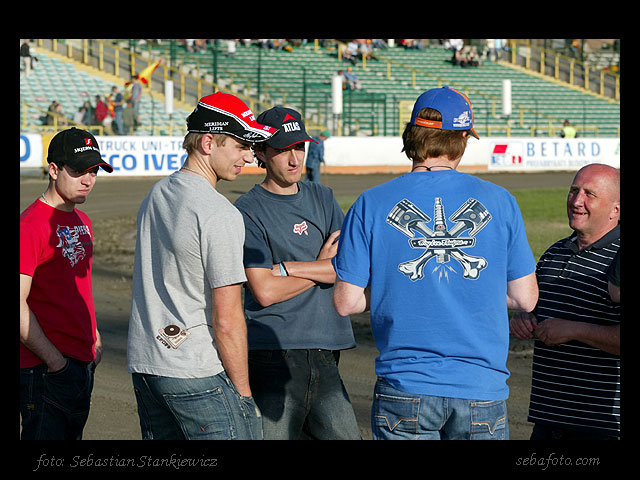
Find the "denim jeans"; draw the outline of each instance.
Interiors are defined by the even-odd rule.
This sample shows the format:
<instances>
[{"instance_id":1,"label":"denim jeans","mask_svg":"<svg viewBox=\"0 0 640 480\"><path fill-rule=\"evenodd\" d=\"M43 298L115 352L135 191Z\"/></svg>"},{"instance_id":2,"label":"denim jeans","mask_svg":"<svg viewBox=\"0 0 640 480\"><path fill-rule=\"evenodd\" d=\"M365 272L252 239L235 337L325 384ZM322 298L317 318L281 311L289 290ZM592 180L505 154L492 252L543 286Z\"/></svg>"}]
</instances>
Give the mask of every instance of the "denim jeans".
<instances>
[{"instance_id":1,"label":"denim jeans","mask_svg":"<svg viewBox=\"0 0 640 480\"><path fill-rule=\"evenodd\" d=\"M89 415L91 394L93 387L95 364L89 364L67 357L67 364L59 371L48 373L46 364L42 364L29 368L20 369L20 411L22 419L21 440L81 440L84 427Z\"/></svg>"},{"instance_id":2,"label":"denim jeans","mask_svg":"<svg viewBox=\"0 0 640 480\"><path fill-rule=\"evenodd\" d=\"M306 167L306 181L320 183L321 181L321 172L320 165L317 166L319 167Z\"/></svg>"},{"instance_id":3,"label":"denim jeans","mask_svg":"<svg viewBox=\"0 0 640 480\"><path fill-rule=\"evenodd\" d=\"M215 376L200 378L175 378L136 373L131 374L138 407L142 439L149 440L262 440L261 415L252 397L242 397L224 371Z\"/></svg>"},{"instance_id":4,"label":"denim jeans","mask_svg":"<svg viewBox=\"0 0 640 480\"><path fill-rule=\"evenodd\" d=\"M352 406L338 370L339 352L313 349L311 350L249 350L249 368L251 389L263 416L264 438L274 440L311 438L324 440L333 439L361 439L360 433Z\"/></svg>"},{"instance_id":5,"label":"denim jeans","mask_svg":"<svg viewBox=\"0 0 640 480\"><path fill-rule=\"evenodd\" d=\"M385 439L435 439L505 440L509 437L506 401L482 401L405 393L392 387L387 381L379 377L375 385L372 409L372 428L374 440Z\"/></svg>"}]
</instances>

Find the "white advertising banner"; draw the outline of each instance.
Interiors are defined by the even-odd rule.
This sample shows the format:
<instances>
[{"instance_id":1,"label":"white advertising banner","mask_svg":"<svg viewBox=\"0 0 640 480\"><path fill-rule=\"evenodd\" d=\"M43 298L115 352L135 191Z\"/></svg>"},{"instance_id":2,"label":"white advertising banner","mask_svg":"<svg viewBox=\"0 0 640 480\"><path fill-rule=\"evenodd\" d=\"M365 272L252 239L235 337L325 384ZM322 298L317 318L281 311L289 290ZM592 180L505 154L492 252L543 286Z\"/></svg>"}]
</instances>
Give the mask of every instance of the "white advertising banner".
<instances>
[{"instance_id":1,"label":"white advertising banner","mask_svg":"<svg viewBox=\"0 0 640 480\"><path fill-rule=\"evenodd\" d=\"M186 152L182 147L183 137L175 137L111 136L96 136L103 159L111 165L114 171L110 175L135 176L159 176L171 174L182 166L187 156Z\"/></svg>"},{"instance_id":2,"label":"white advertising banner","mask_svg":"<svg viewBox=\"0 0 640 480\"><path fill-rule=\"evenodd\" d=\"M579 170L582 166L592 163L602 163L620 168L620 138L576 138L572 139L552 138L524 138L510 137L496 138L490 137L485 140L484 145L486 151L481 152L482 157L487 155L489 170L527 171L538 170Z\"/></svg>"},{"instance_id":3,"label":"white advertising banner","mask_svg":"<svg viewBox=\"0 0 640 480\"><path fill-rule=\"evenodd\" d=\"M575 139L512 137L486 137L479 140L470 138L460 166L464 168L498 171L522 171L563 170L576 171L588 163L604 163L618 168L620 164L620 138L579 138ZM113 176L161 176L170 174L181 167L187 156L182 146L183 137L97 136L102 158L114 168ZM400 137L345 137L333 136L325 141L325 166L330 167L344 167L366 171L366 167L409 167L411 162L402 151L402 141ZM47 161L43 151L41 134L20 134L20 167L40 167Z\"/></svg>"},{"instance_id":4,"label":"white advertising banner","mask_svg":"<svg viewBox=\"0 0 640 480\"><path fill-rule=\"evenodd\" d=\"M20 168L37 168L42 166L43 162L43 156L42 139L40 134L30 134L20 134Z\"/></svg>"}]
</instances>

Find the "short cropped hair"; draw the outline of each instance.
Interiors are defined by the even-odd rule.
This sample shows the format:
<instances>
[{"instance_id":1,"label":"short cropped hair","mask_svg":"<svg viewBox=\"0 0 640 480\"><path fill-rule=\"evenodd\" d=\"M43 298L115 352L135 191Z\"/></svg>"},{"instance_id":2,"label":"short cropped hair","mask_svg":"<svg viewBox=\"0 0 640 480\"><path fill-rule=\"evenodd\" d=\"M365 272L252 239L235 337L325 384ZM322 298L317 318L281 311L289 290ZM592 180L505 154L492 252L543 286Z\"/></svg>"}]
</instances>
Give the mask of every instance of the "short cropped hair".
<instances>
[{"instance_id":1,"label":"short cropped hair","mask_svg":"<svg viewBox=\"0 0 640 480\"><path fill-rule=\"evenodd\" d=\"M402 135L403 145L402 151L406 154L408 158L414 161L419 162L429 158L445 156L450 160L454 160L462 156L466 148L468 137L463 135L464 130L443 130L413 125L408 122ZM442 121L442 117L439 111L429 108L424 108L419 112L418 117L429 120Z\"/></svg>"},{"instance_id":2,"label":"short cropped hair","mask_svg":"<svg viewBox=\"0 0 640 480\"><path fill-rule=\"evenodd\" d=\"M198 150L202 137L207 133L193 132L188 132L183 141L183 148L186 150L188 155L190 155ZM212 134L217 145L220 146L224 145L226 140L228 136L224 134Z\"/></svg>"}]
</instances>

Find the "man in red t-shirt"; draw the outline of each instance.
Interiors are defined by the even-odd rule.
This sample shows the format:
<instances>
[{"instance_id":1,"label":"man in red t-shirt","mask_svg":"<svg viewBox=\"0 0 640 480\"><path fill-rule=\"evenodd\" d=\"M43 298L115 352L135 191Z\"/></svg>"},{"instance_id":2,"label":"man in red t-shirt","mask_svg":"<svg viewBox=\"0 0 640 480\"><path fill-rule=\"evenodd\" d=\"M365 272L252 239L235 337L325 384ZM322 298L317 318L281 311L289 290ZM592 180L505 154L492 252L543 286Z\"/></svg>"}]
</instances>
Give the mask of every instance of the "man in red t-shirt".
<instances>
[{"instance_id":1,"label":"man in red t-shirt","mask_svg":"<svg viewBox=\"0 0 640 480\"><path fill-rule=\"evenodd\" d=\"M22 420L22 439L81 439L84 426L88 417L94 370L100 359L101 344L96 324L91 281L93 245L91 222L87 215L74 207L85 202L95 183L98 167L112 173L112 167L102 159L96 139L88 132L73 128L58 133L51 141L48 152L50 181L47 190L20 214L20 404Z\"/></svg>"}]
</instances>

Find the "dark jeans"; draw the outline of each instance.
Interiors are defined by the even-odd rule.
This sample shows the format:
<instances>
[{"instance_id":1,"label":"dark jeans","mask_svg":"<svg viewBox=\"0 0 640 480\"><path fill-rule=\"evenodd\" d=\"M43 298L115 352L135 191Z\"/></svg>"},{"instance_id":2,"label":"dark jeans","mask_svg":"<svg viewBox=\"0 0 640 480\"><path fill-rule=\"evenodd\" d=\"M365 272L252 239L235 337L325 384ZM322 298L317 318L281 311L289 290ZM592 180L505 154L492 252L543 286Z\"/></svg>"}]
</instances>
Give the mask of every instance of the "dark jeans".
<instances>
[{"instance_id":1,"label":"dark jeans","mask_svg":"<svg viewBox=\"0 0 640 480\"><path fill-rule=\"evenodd\" d=\"M320 166L316 167L308 167L307 165L306 170L306 181L320 183L321 181L321 171Z\"/></svg>"},{"instance_id":2,"label":"dark jeans","mask_svg":"<svg viewBox=\"0 0 640 480\"><path fill-rule=\"evenodd\" d=\"M338 370L339 351L311 349L307 350L249 350L249 368L252 393L263 416L264 440L287 439L361 439L360 433L352 406Z\"/></svg>"},{"instance_id":3,"label":"dark jeans","mask_svg":"<svg viewBox=\"0 0 640 480\"><path fill-rule=\"evenodd\" d=\"M81 440L84 427L89 415L91 394L93 389L95 365L68 358L67 366L57 372L47 373L47 366L43 364L29 368L20 369L20 411L22 419L21 440Z\"/></svg>"}]
</instances>

